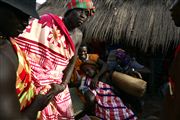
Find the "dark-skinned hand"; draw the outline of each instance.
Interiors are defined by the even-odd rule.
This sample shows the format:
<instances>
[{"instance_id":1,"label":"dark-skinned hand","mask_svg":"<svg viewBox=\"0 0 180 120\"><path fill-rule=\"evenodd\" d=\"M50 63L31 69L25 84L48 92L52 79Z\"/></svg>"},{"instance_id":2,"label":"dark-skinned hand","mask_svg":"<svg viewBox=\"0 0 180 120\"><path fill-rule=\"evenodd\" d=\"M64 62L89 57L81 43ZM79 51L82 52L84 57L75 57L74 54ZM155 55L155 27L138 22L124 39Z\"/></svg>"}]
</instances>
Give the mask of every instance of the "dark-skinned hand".
<instances>
[{"instance_id":1,"label":"dark-skinned hand","mask_svg":"<svg viewBox=\"0 0 180 120\"><path fill-rule=\"evenodd\" d=\"M44 95L42 94L40 94L36 95L34 100L31 105L22 111L21 111L24 115L24 116L28 117L29 120L36 120L37 114L38 111L42 111L49 103L53 98L55 96L51 93L48 93Z\"/></svg>"},{"instance_id":2,"label":"dark-skinned hand","mask_svg":"<svg viewBox=\"0 0 180 120\"><path fill-rule=\"evenodd\" d=\"M142 79L142 77L140 73L133 69L129 70L127 74L128 74L132 76L137 78Z\"/></svg>"},{"instance_id":3,"label":"dark-skinned hand","mask_svg":"<svg viewBox=\"0 0 180 120\"><path fill-rule=\"evenodd\" d=\"M39 94L36 96L34 101L33 104L34 105L38 107L38 110L43 110L55 96L61 92L64 91L65 87L66 88L65 84L57 84L53 83L52 85L51 83L51 89L47 92L48 93L44 95L40 94Z\"/></svg>"},{"instance_id":4,"label":"dark-skinned hand","mask_svg":"<svg viewBox=\"0 0 180 120\"><path fill-rule=\"evenodd\" d=\"M66 84L62 83L63 84L58 84L55 83L51 84L51 89L49 90L49 94L53 94L55 96L60 93L64 91L66 87Z\"/></svg>"},{"instance_id":5,"label":"dark-skinned hand","mask_svg":"<svg viewBox=\"0 0 180 120\"><path fill-rule=\"evenodd\" d=\"M34 100L32 104L32 106L37 106L37 109L41 111L42 110L45 108L54 97L54 95L50 92L44 95L40 94L36 95Z\"/></svg>"},{"instance_id":6,"label":"dark-skinned hand","mask_svg":"<svg viewBox=\"0 0 180 120\"><path fill-rule=\"evenodd\" d=\"M91 82L90 84L90 88L93 89L95 89L98 81L98 77L94 77Z\"/></svg>"},{"instance_id":7,"label":"dark-skinned hand","mask_svg":"<svg viewBox=\"0 0 180 120\"><path fill-rule=\"evenodd\" d=\"M88 89L84 94L84 96L89 105L93 105L95 100L95 95L91 92L92 91Z\"/></svg>"}]
</instances>

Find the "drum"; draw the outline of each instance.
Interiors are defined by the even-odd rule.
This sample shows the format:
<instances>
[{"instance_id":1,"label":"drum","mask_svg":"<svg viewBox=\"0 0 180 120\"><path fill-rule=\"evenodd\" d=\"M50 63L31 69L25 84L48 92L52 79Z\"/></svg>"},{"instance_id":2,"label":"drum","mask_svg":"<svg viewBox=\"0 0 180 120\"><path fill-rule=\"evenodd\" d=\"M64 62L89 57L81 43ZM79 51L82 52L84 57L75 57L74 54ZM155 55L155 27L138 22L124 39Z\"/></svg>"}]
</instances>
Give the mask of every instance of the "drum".
<instances>
[{"instance_id":1,"label":"drum","mask_svg":"<svg viewBox=\"0 0 180 120\"><path fill-rule=\"evenodd\" d=\"M142 97L144 94L146 90L147 82L141 79L137 78L134 77L120 72L114 71L112 74L112 82L115 86L116 87L117 87L124 91L125 92L130 94L131 95L138 97Z\"/></svg>"}]
</instances>

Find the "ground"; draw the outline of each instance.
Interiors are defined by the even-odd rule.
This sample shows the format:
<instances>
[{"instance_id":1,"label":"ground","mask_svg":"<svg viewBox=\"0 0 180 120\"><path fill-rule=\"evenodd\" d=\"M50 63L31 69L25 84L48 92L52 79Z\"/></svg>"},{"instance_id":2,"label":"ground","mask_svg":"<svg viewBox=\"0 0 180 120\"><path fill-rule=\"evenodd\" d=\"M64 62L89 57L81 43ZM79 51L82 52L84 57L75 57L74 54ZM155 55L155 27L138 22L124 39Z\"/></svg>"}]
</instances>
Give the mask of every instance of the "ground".
<instances>
[{"instance_id":1,"label":"ground","mask_svg":"<svg viewBox=\"0 0 180 120\"><path fill-rule=\"evenodd\" d=\"M159 120L160 118L161 110L163 101L163 97L161 95L157 94L154 95L146 94L143 99L144 99L144 104L142 118L139 119L142 120Z\"/></svg>"}]
</instances>

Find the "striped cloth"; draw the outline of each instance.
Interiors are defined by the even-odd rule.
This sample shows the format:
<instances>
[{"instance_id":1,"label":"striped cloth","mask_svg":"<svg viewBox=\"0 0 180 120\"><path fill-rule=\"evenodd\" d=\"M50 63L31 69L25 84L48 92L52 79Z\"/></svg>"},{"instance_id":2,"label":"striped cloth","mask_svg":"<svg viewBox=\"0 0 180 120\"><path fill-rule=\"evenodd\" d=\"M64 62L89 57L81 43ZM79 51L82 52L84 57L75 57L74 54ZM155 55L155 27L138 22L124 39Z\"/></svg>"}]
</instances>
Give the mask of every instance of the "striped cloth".
<instances>
[{"instance_id":1,"label":"striped cloth","mask_svg":"<svg viewBox=\"0 0 180 120\"><path fill-rule=\"evenodd\" d=\"M72 40L64 24L61 19L57 16L52 14L46 14L42 16L41 16L40 20L37 19L33 19L27 27L23 34L20 35L16 40L22 50L24 50L27 55L30 62L31 67L32 71L32 79L34 82L37 89L36 91L38 95L38 93L45 94L51 88L49 84L55 83L60 84L62 81L63 75L63 71L69 63L69 61L72 57L74 54L75 48ZM72 119L74 118L73 113L72 107L72 103L70 95L68 85L65 90L61 93L56 96L55 97L52 102L50 102L46 108L40 113L39 118L43 120Z\"/></svg>"},{"instance_id":2,"label":"striped cloth","mask_svg":"<svg viewBox=\"0 0 180 120\"><path fill-rule=\"evenodd\" d=\"M25 55L21 50L17 44L14 39L11 39L11 42L17 54L18 58L19 66L18 64L17 75L16 88L16 92L18 96L20 104L20 110L22 110L31 104L32 101L35 95L35 89L34 85L33 85L31 80L31 76L30 71L31 73L30 67Z\"/></svg>"},{"instance_id":3,"label":"striped cloth","mask_svg":"<svg viewBox=\"0 0 180 120\"><path fill-rule=\"evenodd\" d=\"M137 120L137 118L132 111L125 106L120 98L121 97L116 96L113 91L113 88L109 85L100 81L99 81L95 90L92 90L92 91L96 97L95 113L97 117L101 118L103 120ZM86 78L85 84L83 85L88 86L89 86L92 79L90 78Z\"/></svg>"}]
</instances>

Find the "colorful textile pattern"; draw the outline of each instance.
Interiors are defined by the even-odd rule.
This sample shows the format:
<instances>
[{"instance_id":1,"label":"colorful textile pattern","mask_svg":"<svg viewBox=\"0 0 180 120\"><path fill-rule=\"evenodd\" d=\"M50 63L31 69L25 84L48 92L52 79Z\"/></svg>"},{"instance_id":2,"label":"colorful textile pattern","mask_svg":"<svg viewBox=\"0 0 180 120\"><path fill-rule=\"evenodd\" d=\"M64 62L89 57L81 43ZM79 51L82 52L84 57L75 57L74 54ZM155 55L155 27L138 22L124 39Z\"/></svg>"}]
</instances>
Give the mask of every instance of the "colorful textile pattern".
<instances>
[{"instance_id":1,"label":"colorful textile pattern","mask_svg":"<svg viewBox=\"0 0 180 120\"><path fill-rule=\"evenodd\" d=\"M116 96L113 91L113 88L109 85L105 83L99 81L95 90L92 90L92 91L96 97L96 103L95 110L96 116L104 120L137 120L137 118L131 110L126 107L120 98L121 97ZM87 78L85 82L85 86L89 86L91 82L91 78Z\"/></svg>"},{"instance_id":2,"label":"colorful textile pattern","mask_svg":"<svg viewBox=\"0 0 180 120\"><path fill-rule=\"evenodd\" d=\"M27 27L23 34L19 36L16 40L22 50L24 50L27 55L30 62L31 67L32 71L32 79L34 82L37 89L36 91L37 93L46 94L49 89L51 88L49 84L54 83L60 84L62 81L63 75L63 71L67 66L69 63L69 61L72 57L74 55L75 47L67 29L62 21L58 16L51 14L46 14L42 16L41 16L40 20L36 19L33 19ZM74 119L72 107L72 103L70 95L68 85L65 90L61 93L56 96L55 97L51 103L41 112L40 117L41 120L47 120L68 119Z\"/></svg>"},{"instance_id":3,"label":"colorful textile pattern","mask_svg":"<svg viewBox=\"0 0 180 120\"><path fill-rule=\"evenodd\" d=\"M86 9L92 11L90 12L91 14L89 15L93 15L95 12L95 6L94 8L92 0L72 0L67 4L67 8L70 10L76 8Z\"/></svg>"},{"instance_id":4,"label":"colorful textile pattern","mask_svg":"<svg viewBox=\"0 0 180 120\"><path fill-rule=\"evenodd\" d=\"M28 106L29 105L30 105L35 95L35 87L32 82L31 80L31 76L30 71L31 73L30 67L25 55L18 46L14 39L11 39L11 42L14 48L17 53L19 64L17 71L17 75L16 88L16 92L18 96L20 104L20 109L22 110Z\"/></svg>"}]
</instances>

